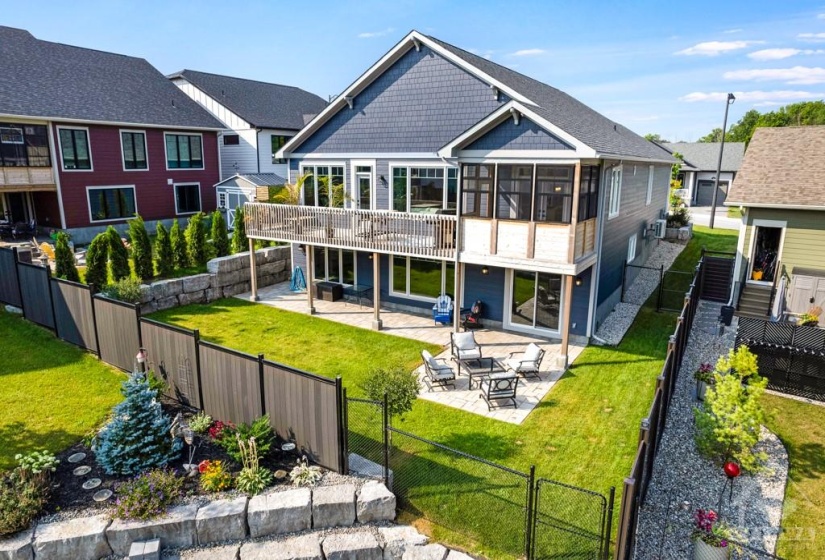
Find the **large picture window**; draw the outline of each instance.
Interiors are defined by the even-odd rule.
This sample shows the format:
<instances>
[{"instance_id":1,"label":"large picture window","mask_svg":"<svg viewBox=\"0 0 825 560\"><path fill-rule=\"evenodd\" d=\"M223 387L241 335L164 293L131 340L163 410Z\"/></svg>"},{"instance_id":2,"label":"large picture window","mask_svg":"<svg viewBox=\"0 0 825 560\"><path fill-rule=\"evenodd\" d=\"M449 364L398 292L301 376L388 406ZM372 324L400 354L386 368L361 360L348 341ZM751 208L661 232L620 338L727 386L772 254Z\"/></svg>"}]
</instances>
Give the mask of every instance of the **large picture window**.
<instances>
[{"instance_id":1,"label":"large picture window","mask_svg":"<svg viewBox=\"0 0 825 560\"><path fill-rule=\"evenodd\" d=\"M496 217L500 219L529 220L532 206L532 181L533 167L529 165L499 165L497 173Z\"/></svg>"},{"instance_id":2,"label":"large picture window","mask_svg":"<svg viewBox=\"0 0 825 560\"><path fill-rule=\"evenodd\" d=\"M202 139L200 135L171 134L165 134L167 169L204 169Z\"/></svg>"},{"instance_id":3,"label":"large picture window","mask_svg":"<svg viewBox=\"0 0 825 560\"><path fill-rule=\"evenodd\" d=\"M472 164L463 166L462 173L462 215L486 218L491 218L493 210L493 188L495 177L495 165L486 165Z\"/></svg>"},{"instance_id":4,"label":"large picture window","mask_svg":"<svg viewBox=\"0 0 825 560\"><path fill-rule=\"evenodd\" d=\"M127 186L125 187L109 187L91 188L87 189L87 193L90 212L91 222L117 220L130 218L136 215L135 190L133 186Z\"/></svg>"},{"instance_id":5,"label":"large picture window","mask_svg":"<svg viewBox=\"0 0 825 560\"><path fill-rule=\"evenodd\" d=\"M127 131L121 131L121 140L123 160L123 166L125 170L144 170L148 169L148 164L146 154L146 141L144 132Z\"/></svg>"},{"instance_id":6,"label":"large picture window","mask_svg":"<svg viewBox=\"0 0 825 560\"><path fill-rule=\"evenodd\" d=\"M536 169L536 188L534 214L534 221L541 222L559 223L570 224L572 215L573 187L573 167L563 166L543 166L539 165Z\"/></svg>"},{"instance_id":7,"label":"large picture window","mask_svg":"<svg viewBox=\"0 0 825 560\"><path fill-rule=\"evenodd\" d=\"M391 283L393 295L408 296L433 300L445 293L450 293L454 292L455 274L455 263L450 262L399 256L393 256L391 271L392 276Z\"/></svg>"},{"instance_id":8,"label":"large picture window","mask_svg":"<svg viewBox=\"0 0 825 560\"><path fill-rule=\"evenodd\" d=\"M48 128L44 125L36 125L5 123L0 123L0 166L17 167L46 167L51 165L48 137Z\"/></svg>"},{"instance_id":9,"label":"large picture window","mask_svg":"<svg viewBox=\"0 0 825 560\"><path fill-rule=\"evenodd\" d=\"M193 214L201 211L200 185L196 183L191 184L174 184L176 207L176 214Z\"/></svg>"},{"instance_id":10,"label":"large picture window","mask_svg":"<svg viewBox=\"0 0 825 560\"><path fill-rule=\"evenodd\" d=\"M314 280L340 283L352 285L356 284L356 278L355 255L354 251L331 248L315 247L313 251L314 264L313 269Z\"/></svg>"},{"instance_id":11,"label":"large picture window","mask_svg":"<svg viewBox=\"0 0 825 560\"><path fill-rule=\"evenodd\" d=\"M456 213L458 172L457 168L394 167L393 172L393 210L404 212L431 214L452 214Z\"/></svg>"},{"instance_id":12,"label":"large picture window","mask_svg":"<svg viewBox=\"0 0 825 560\"><path fill-rule=\"evenodd\" d=\"M320 166L301 166L301 175L308 175L303 186L304 194L303 199L304 205L324 207L344 207L345 197L344 166L336 165L324 165Z\"/></svg>"},{"instance_id":13,"label":"large picture window","mask_svg":"<svg viewBox=\"0 0 825 560\"><path fill-rule=\"evenodd\" d=\"M286 159L276 157L276 154L279 149L283 147L289 138L289 137L281 135L271 135L271 144L272 164L286 164Z\"/></svg>"},{"instance_id":14,"label":"large picture window","mask_svg":"<svg viewBox=\"0 0 825 560\"><path fill-rule=\"evenodd\" d=\"M600 168L597 166L583 166L581 172L581 179L578 221L584 221L598 216L598 204L599 182Z\"/></svg>"},{"instance_id":15,"label":"large picture window","mask_svg":"<svg viewBox=\"0 0 825 560\"><path fill-rule=\"evenodd\" d=\"M92 170L92 164L88 136L88 131L84 129L59 128L59 138L62 160L63 169L71 171L78 170Z\"/></svg>"}]
</instances>

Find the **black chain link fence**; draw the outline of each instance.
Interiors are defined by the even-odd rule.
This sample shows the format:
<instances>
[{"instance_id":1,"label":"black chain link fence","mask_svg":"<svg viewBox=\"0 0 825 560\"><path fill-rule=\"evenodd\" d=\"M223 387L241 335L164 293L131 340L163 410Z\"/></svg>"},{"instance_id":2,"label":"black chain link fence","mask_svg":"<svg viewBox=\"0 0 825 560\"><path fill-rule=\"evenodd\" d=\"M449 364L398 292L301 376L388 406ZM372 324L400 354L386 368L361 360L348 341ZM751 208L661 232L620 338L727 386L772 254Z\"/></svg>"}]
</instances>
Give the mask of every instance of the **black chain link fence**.
<instances>
[{"instance_id":1,"label":"black chain link fence","mask_svg":"<svg viewBox=\"0 0 825 560\"><path fill-rule=\"evenodd\" d=\"M345 389L346 417L346 446L349 471L378 478L385 478L385 433L384 426L385 418L383 402L356 398L347 398Z\"/></svg>"}]
</instances>

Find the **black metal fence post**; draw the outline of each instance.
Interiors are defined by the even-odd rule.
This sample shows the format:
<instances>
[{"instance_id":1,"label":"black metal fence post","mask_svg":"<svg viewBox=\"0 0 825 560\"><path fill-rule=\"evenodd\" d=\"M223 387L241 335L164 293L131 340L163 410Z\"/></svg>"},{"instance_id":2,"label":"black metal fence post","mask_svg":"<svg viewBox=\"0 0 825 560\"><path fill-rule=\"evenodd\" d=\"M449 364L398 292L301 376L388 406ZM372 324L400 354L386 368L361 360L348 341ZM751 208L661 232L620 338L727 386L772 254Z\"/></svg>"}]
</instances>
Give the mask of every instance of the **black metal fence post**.
<instances>
[{"instance_id":1,"label":"black metal fence post","mask_svg":"<svg viewBox=\"0 0 825 560\"><path fill-rule=\"evenodd\" d=\"M258 356L258 367L260 394L260 398L261 414L262 416L266 414L266 405L264 373L264 354L260 353Z\"/></svg>"},{"instance_id":2,"label":"black metal fence post","mask_svg":"<svg viewBox=\"0 0 825 560\"><path fill-rule=\"evenodd\" d=\"M383 474L384 484L389 488L389 420L388 399L388 395L385 391L383 398L383 468Z\"/></svg>"},{"instance_id":3,"label":"black metal fence post","mask_svg":"<svg viewBox=\"0 0 825 560\"><path fill-rule=\"evenodd\" d=\"M615 502L615 493L616 489L615 486L611 486L608 499L607 506L606 518L604 536L604 541L603 543L604 547L602 556L603 560L608 560L610 547L612 528L612 524Z\"/></svg>"},{"instance_id":4,"label":"black metal fence post","mask_svg":"<svg viewBox=\"0 0 825 560\"><path fill-rule=\"evenodd\" d=\"M347 463L346 450L344 447L345 436L344 435L346 428L344 424L344 408L346 407L341 376L340 375L335 378L336 390L336 402L338 410L337 418L338 428L338 433L337 435L339 451L339 474L347 474Z\"/></svg>"},{"instance_id":5,"label":"black metal fence post","mask_svg":"<svg viewBox=\"0 0 825 560\"><path fill-rule=\"evenodd\" d=\"M535 465L531 465L529 473L527 493L527 505L526 528L525 542L526 556L528 560L532 560L534 556L533 544L535 535L537 515L534 510L536 506L535 495L536 490L535 479Z\"/></svg>"},{"instance_id":6,"label":"black metal fence post","mask_svg":"<svg viewBox=\"0 0 825 560\"><path fill-rule=\"evenodd\" d=\"M657 301L657 312L661 311L663 304L664 280L664 265L661 265L660 272L660 280Z\"/></svg>"},{"instance_id":7,"label":"black metal fence post","mask_svg":"<svg viewBox=\"0 0 825 560\"><path fill-rule=\"evenodd\" d=\"M25 313L23 293L22 286L20 279L19 268L19 252L17 247L13 247L12 249L14 257L14 267L15 273L17 280L18 293L20 302L20 307L23 311L23 315L25 318Z\"/></svg>"},{"instance_id":8,"label":"black metal fence post","mask_svg":"<svg viewBox=\"0 0 825 560\"><path fill-rule=\"evenodd\" d=\"M343 436L342 457L342 461L345 466L344 474L349 474L349 466L348 462L349 458L349 407L348 405L349 401L347 395L347 390L344 386L342 389L342 426Z\"/></svg>"},{"instance_id":9,"label":"black metal fence post","mask_svg":"<svg viewBox=\"0 0 825 560\"><path fill-rule=\"evenodd\" d=\"M93 283L88 286L91 306L91 311L93 328L94 332L96 352L99 359L101 354L99 336L95 306L95 301L94 294L95 292Z\"/></svg>"},{"instance_id":10,"label":"black metal fence post","mask_svg":"<svg viewBox=\"0 0 825 560\"><path fill-rule=\"evenodd\" d=\"M199 407L201 410L205 410L204 402L202 382L200 358L200 352L199 348L200 342L200 334L199 329L194 329L193 334L195 349L195 363L196 377L198 385L198 391Z\"/></svg>"},{"instance_id":11,"label":"black metal fence post","mask_svg":"<svg viewBox=\"0 0 825 560\"><path fill-rule=\"evenodd\" d=\"M628 264L626 260L623 261L622 270L621 293L620 302L624 302L625 289L625 285L627 273L627 264Z\"/></svg>"},{"instance_id":12,"label":"black metal fence post","mask_svg":"<svg viewBox=\"0 0 825 560\"><path fill-rule=\"evenodd\" d=\"M52 286L52 277L51 270L47 265L45 268L47 275L47 286L49 294L49 298L51 303L52 316L54 327L55 334L59 337L58 324L57 315L55 307L54 296Z\"/></svg>"}]
</instances>

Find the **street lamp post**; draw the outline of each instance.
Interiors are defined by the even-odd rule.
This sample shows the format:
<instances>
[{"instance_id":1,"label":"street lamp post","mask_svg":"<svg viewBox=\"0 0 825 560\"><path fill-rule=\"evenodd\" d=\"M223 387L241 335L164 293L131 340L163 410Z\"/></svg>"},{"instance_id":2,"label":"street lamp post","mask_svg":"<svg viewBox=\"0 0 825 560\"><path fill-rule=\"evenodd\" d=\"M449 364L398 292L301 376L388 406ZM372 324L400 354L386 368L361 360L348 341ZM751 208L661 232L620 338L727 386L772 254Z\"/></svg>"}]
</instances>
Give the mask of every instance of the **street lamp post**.
<instances>
[{"instance_id":1,"label":"street lamp post","mask_svg":"<svg viewBox=\"0 0 825 560\"><path fill-rule=\"evenodd\" d=\"M712 196L712 202L709 226L712 230L714 227L715 215L717 204L717 193L721 170L727 124L729 106L735 101L735 97L733 93L728 93L727 97L725 113L723 122L721 143L720 148L716 175L714 181Z\"/></svg>"}]
</instances>

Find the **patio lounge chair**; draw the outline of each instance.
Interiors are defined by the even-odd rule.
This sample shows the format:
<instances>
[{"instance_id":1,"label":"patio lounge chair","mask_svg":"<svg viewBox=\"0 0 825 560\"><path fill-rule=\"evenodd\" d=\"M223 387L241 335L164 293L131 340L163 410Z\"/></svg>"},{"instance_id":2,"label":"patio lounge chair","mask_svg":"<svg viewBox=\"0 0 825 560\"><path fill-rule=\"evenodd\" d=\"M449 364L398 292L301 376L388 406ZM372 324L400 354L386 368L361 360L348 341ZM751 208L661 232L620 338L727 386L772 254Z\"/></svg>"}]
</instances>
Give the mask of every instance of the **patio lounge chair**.
<instances>
[{"instance_id":1,"label":"patio lounge chair","mask_svg":"<svg viewBox=\"0 0 825 560\"><path fill-rule=\"evenodd\" d=\"M510 400L514 408L517 408L516 394L519 378L511 374L503 373L499 373L490 376L482 381L480 386L482 393L480 397L484 399L488 406L488 410L492 410L493 401L497 402Z\"/></svg>"},{"instance_id":2,"label":"patio lounge chair","mask_svg":"<svg viewBox=\"0 0 825 560\"><path fill-rule=\"evenodd\" d=\"M433 385L438 385L444 388L451 386L455 388L453 381L455 380L455 375L448 363L443 359L436 359L426 349L421 352L424 363L425 371L424 380L428 387L431 393L433 390Z\"/></svg>"},{"instance_id":3,"label":"patio lounge chair","mask_svg":"<svg viewBox=\"0 0 825 560\"><path fill-rule=\"evenodd\" d=\"M534 343L530 343L523 352L511 352L505 362L506 367L514 373L517 374L539 378L539 369L545 353L546 352Z\"/></svg>"},{"instance_id":4,"label":"patio lounge chair","mask_svg":"<svg viewBox=\"0 0 825 560\"><path fill-rule=\"evenodd\" d=\"M465 360L477 359L482 357L481 346L475 341L474 333L471 331L460 333L451 333L451 351L453 359L458 361Z\"/></svg>"},{"instance_id":5,"label":"patio lounge chair","mask_svg":"<svg viewBox=\"0 0 825 560\"><path fill-rule=\"evenodd\" d=\"M32 236L36 234L37 229L35 220L31 220L27 223L18 223L13 226L12 233L12 237L15 239Z\"/></svg>"},{"instance_id":6,"label":"patio lounge chair","mask_svg":"<svg viewBox=\"0 0 825 560\"><path fill-rule=\"evenodd\" d=\"M445 294L441 294L432 308L432 315L433 319L436 324L440 323L444 325L448 325L452 323L453 311L453 303L451 297Z\"/></svg>"}]
</instances>

